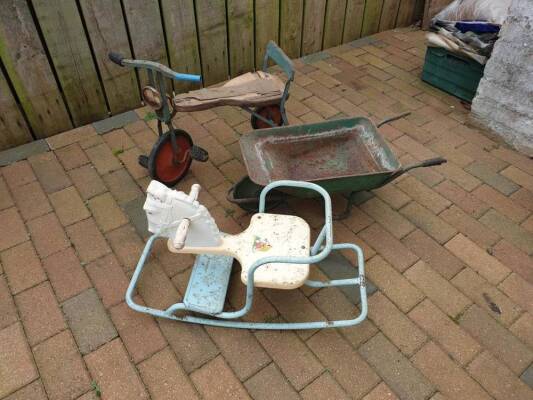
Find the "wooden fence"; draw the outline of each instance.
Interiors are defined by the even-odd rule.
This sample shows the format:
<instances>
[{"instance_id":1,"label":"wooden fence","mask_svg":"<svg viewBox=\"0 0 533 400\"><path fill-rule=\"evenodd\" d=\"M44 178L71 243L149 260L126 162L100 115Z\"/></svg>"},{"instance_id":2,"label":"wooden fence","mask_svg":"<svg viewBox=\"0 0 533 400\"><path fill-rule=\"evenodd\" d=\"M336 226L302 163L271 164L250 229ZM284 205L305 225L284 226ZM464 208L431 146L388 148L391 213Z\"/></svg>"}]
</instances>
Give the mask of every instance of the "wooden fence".
<instances>
[{"instance_id":1,"label":"wooden fence","mask_svg":"<svg viewBox=\"0 0 533 400\"><path fill-rule=\"evenodd\" d=\"M206 85L222 81L260 66L266 43L272 38L293 58L309 54L377 32L411 24L424 8L424 0L2 0L0 10L0 149L7 148L51 135L140 106L139 88L145 77L111 63L106 56L110 50L132 57L159 61L180 72L201 74ZM175 91L181 91L191 88L185 84L175 83Z\"/></svg>"}]
</instances>

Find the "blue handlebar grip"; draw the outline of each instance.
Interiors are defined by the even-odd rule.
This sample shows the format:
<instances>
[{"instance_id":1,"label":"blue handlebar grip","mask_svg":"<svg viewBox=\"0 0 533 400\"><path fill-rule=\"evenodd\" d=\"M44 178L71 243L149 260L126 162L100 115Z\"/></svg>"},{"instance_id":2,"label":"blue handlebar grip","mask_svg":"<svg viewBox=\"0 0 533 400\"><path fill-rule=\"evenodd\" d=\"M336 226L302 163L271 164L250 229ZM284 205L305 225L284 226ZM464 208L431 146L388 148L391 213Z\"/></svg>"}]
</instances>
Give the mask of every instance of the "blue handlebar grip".
<instances>
[{"instance_id":1,"label":"blue handlebar grip","mask_svg":"<svg viewBox=\"0 0 533 400\"><path fill-rule=\"evenodd\" d=\"M175 75L174 79L184 81L196 82L200 83L202 80L200 75L188 74L179 73L175 73Z\"/></svg>"}]
</instances>

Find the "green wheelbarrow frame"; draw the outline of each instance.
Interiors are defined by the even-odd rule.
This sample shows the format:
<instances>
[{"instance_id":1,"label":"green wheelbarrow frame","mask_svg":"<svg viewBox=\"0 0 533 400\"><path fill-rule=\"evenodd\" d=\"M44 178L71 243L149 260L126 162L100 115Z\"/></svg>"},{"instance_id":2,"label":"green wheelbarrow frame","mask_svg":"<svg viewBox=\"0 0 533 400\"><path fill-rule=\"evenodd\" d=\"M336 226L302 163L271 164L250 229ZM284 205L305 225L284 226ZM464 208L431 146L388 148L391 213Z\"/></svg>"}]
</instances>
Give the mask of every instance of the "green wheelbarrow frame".
<instances>
[{"instance_id":1,"label":"green wheelbarrow frame","mask_svg":"<svg viewBox=\"0 0 533 400\"><path fill-rule=\"evenodd\" d=\"M242 136L240 142L243 159L249 175L235 185L228 194L228 199L249 211L257 208L258 199L255 193L259 193L261 188L276 180L289 179L315 183L331 193L345 193L350 195L346 210L336 218L342 218L348 215L354 195L359 192L371 190L381 187L412 169L439 165L447 161L439 157L403 166L378 132L375 125L368 118L357 117L332 120L317 123L257 130ZM303 198L317 197L314 192L299 188L283 188L284 193ZM270 201L281 201L283 197L279 192Z\"/></svg>"}]
</instances>

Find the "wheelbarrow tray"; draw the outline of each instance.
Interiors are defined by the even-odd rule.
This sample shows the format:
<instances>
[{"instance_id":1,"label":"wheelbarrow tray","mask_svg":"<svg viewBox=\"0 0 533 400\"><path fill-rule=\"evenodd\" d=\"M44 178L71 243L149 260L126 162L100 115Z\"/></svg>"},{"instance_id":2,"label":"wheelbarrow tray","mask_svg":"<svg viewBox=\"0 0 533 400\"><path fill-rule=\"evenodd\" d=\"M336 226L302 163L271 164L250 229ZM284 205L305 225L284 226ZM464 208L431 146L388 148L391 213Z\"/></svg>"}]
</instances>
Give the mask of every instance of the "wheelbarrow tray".
<instances>
[{"instance_id":1,"label":"wheelbarrow tray","mask_svg":"<svg viewBox=\"0 0 533 400\"><path fill-rule=\"evenodd\" d=\"M308 181L318 184L331 193L338 192L355 192L378 188L403 172L402 166L370 120L362 117L332 120L310 124L258 130L242 136L240 140L241 150L250 179L257 184L264 186L271 182L284 179ZM314 193L305 190L293 189L286 192L301 197L314 197Z\"/></svg>"}]
</instances>

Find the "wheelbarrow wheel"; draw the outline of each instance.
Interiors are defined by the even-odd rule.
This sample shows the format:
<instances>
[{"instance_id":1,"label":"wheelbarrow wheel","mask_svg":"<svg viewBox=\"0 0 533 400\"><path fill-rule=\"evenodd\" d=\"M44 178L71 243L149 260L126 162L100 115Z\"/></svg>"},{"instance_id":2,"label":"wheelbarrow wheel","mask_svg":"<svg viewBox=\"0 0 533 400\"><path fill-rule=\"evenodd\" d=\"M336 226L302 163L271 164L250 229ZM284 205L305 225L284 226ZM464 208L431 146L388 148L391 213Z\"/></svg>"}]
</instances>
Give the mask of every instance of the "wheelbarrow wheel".
<instances>
[{"instance_id":1,"label":"wheelbarrow wheel","mask_svg":"<svg viewBox=\"0 0 533 400\"><path fill-rule=\"evenodd\" d=\"M276 104L275 105L271 105L258 108L254 111L262 117L273 122L275 126L283 126L283 121L280 106ZM271 128L272 126L258 118L252 114L251 119L251 124L254 129L262 129Z\"/></svg>"},{"instance_id":2,"label":"wheelbarrow wheel","mask_svg":"<svg viewBox=\"0 0 533 400\"><path fill-rule=\"evenodd\" d=\"M172 146L171 133L170 131L163 134L155 144L148 158L148 170L151 177L169 187L176 185L184 177L188 171L192 161L191 150L193 146L192 140L188 133L182 130L173 130L176 139L177 153L175 154Z\"/></svg>"}]
</instances>

